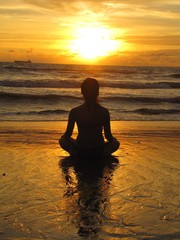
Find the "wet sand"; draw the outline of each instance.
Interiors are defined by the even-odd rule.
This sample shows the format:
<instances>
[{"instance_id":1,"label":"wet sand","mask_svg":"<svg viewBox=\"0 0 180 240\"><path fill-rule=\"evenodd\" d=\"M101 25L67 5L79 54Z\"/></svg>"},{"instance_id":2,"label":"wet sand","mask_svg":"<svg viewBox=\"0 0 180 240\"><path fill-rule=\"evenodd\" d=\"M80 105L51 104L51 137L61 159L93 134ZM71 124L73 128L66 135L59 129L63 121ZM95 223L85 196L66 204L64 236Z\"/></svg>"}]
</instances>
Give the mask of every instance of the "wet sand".
<instances>
[{"instance_id":1,"label":"wet sand","mask_svg":"<svg viewBox=\"0 0 180 240\"><path fill-rule=\"evenodd\" d=\"M0 129L0 235L0 239L35 239L61 239L65 240L92 239L106 240L125 239L180 239L180 165L179 158L180 136L180 122L120 122L112 122L112 131L121 143L120 149L114 153L114 158L102 166L81 166L75 163L69 158L67 153L58 146L58 140L65 128L66 122L0 122Z\"/></svg>"}]
</instances>

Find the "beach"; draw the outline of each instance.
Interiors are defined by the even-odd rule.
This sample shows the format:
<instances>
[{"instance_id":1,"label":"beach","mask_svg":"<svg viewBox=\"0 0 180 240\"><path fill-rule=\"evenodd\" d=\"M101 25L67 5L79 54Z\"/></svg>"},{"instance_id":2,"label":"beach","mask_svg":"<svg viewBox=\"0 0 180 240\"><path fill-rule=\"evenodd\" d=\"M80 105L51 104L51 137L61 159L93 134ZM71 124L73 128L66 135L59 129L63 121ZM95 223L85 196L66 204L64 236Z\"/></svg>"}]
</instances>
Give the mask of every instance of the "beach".
<instances>
[{"instance_id":1,"label":"beach","mask_svg":"<svg viewBox=\"0 0 180 240\"><path fill-rule=\"evenodd\" d=\"M114 161L99 169L90 169L86 172L74 166L67 153L59 147L58 140L66 128L66 121L26 122L5 121L0 123L0 140L1 144L0 153L0 207L0 240L34 239L61 239L65 240L95 239L103 240L128 239L174 239L180 239L180 211L179 207L180 201L179 171L180 171L179 155L180 137L180 121L112 121L112 132L121 143L119 150L114 153ZM78 134L75 128L74 137Z\"/></svg>"}]
</instances>

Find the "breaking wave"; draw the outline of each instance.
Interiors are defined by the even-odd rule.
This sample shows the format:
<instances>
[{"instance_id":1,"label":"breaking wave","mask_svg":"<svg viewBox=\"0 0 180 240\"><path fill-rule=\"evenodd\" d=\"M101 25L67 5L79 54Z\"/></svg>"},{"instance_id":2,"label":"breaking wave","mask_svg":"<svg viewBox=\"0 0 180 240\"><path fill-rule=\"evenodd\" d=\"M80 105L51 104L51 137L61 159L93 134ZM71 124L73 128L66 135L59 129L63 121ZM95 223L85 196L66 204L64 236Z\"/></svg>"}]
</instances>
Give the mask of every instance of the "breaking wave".
<instances>
[{"instance_id":1,"label":"breaking wave","mask_svg":"<svg viewBox=\"0 0 180 240\"><path fill-rule=\"evenodd\" d=\"M140 109L134 110L133 112L144 115L153 115L168 114L176 114L180 113L180 110L178 109L152 109L142 108Z\"/></svg>"},{"instance_id":2,"label":"breaking wave","mask_svg":"<svg viewBox=\"0 0 180 240\"><path fill-rule=\"evenodd\" d=\"M10 87L14 87L35 88L80 88L81 84L81 82L76 80L50 80L46 79L48 80L35 81L27 80L12 80L10 81L6 80L0 81L0 86ZM119 88L126 89L163 89L180 88L180 82L172 82L164 81L158 82L144 83L140 82L140 83L129 81L121 81L123 82L118 81L112 82L114 81L101 81L100 83L101 87Z\"/></svg>"},{"instance_id":3,"label":"breaking wave","mask_svg":"<svg viewBox=\"0 0 180 240\"><path fill-rule=\"evenodd\" d=\"M40 94L34 95L36 94L15 93L9 93L1 92L0 95L0 99L3 100L15 100L13 101L20 100L31 100L29 101L38 100L45 100L54 101L66 99L74 101L74 99L80 100L83 97L79 97L74 95L64 95L50 94L46 94L38 95ZM111 97L107 97L101 98L101 100L114 101L119 101L138 102L145 102L150 103L148 102L155 103L165 102L174 103L180 103L180 97L165 98L153 97L148 97L124 96L109 96Z\"/></svg>"},{"instance_id":4,"label":"breaking wave","mask_svg":"<svg viewBox=\"0 0 180 240\"><path fill-rule=\"evenodd\" d=\"M34 100L53 100L51 101L55 100L68 98L69 99L80 99L80 97L65 95L49 94L36 95L34 94L17 93L9 93L1 92L0 95L0 99L11 100L22 100L20 99L27 100L25 99L33 101Z\"/></svg>"},{"instance_id":5,"label":"breaking wave","mask_svg":"<svg viewBox=\"0 0 180 240\"><path fill-rule=\"evenodd\" d=\"M63 114L68 113L68 111L60 109L55 109L57 110L46 110L38 111L34 111L22 112L24 111L20 112L6 112L5 114L1 113L1 115L7 115L5 116L9 115L7 116L16 115L49 115L56 114L60 115L58 114Z\"/></svg>"}]
</instances>

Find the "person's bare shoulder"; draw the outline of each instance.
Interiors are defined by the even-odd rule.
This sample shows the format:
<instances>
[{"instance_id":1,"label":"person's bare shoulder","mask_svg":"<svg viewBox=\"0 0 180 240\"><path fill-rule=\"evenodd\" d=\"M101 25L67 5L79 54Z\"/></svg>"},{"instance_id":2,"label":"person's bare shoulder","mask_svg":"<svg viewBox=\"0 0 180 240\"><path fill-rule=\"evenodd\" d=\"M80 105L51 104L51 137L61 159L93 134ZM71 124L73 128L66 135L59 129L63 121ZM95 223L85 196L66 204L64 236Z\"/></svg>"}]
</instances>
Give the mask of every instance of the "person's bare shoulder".
<instances>
[{"instance_id":1,"label":"person's bare shoulder","mask_svg":"<svg viewBox=\"0 0 180 240\"><path fill-rule=\"evenodd\" d=\"M71 111L76 112L77 111L81 111L79 110L83 109L84 104L82 104L72 109Z\"/></svg>"},{"instance_id":2,"label":"person's bare shoulder","mask_svg":"<svg viewBox=\"0 0 180 240\"><path fill-rule=\"evenodd\" d=\"M104 114L109 114L109 110L101 105L98 105L99 110Z\"/></svg>"},{"instance_id":3,"label":"person's bare shoulder","mask_svg":"<svg viewBox=\"0 0 180 240\"><path fill-rule=\"evenodd\" d=\"M81 112L83 108L83 104L81 105L80 105L70 110L70 114L74 116L75 115L76 115L80 112Z\"/></svg>"}]
</instances>

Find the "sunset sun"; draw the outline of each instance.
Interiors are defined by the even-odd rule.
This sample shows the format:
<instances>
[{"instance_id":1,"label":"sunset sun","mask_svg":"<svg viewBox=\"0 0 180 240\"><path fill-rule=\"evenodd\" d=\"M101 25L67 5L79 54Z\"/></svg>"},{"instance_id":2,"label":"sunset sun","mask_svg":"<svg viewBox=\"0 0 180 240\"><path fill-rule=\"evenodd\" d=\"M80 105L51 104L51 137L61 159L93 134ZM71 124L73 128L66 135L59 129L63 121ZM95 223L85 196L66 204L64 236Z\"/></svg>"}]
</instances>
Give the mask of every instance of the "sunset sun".
<instances>
[{"instance_id":1,"label":"sunset sun","mask_svg":"<svg viewBox=\"0 0 180 240\"><path fill-rule=\"evenodd\" d=\"M110 33L107 29L103 28L93 27L86 27L84 28L79 28L77 31L76 35L76 39L73 40L71 46L71 51L75 53L81 58L83 58L89 60L97 58L97 57L106 56L113 52L117 49L118 45L117 41L112 39L112 37Z\"/></svg>"}]
</instances>

